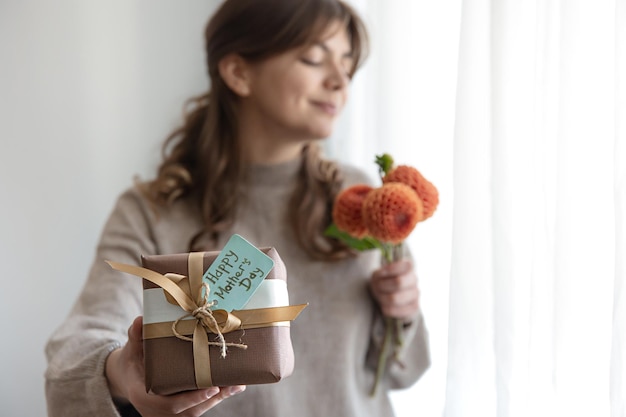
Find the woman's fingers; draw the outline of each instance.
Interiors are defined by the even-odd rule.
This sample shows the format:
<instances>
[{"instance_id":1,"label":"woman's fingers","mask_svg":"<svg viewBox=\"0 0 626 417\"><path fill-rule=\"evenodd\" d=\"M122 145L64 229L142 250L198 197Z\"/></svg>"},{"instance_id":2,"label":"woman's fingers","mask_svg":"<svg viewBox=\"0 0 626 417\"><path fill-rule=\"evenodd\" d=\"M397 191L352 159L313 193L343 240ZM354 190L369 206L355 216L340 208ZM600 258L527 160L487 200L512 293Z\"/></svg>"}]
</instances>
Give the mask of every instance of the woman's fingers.
<instances>
[{"instance_id":1,"label":"woman's fingers","mask_svg":"<svg viewBox=\"0 0 626 417\"><path fill-rule=\"evenodd\" d=\"M410 261L406 260L402 260L382 267L374 272L371 281L371 289L374 297L378 302L384 315L390 317L407 319L413 317L419 309L419 290L417 284L417 277L414 272Z\"/></svg>"},{"instance_id":2,"label":"woman's fingers","mask_svg":"<svg viewBox=\"0 0 626 417\"><path fill-rule=\"evenodd\" d=\"M382 295L379 300L380 305L384 315L388 317L404 319L413 318L419 309L419 291L416 287L415 289L392 294Z\"/></svg>"},{"instance_id":3,"label":"woman's fingers","mask_svg":"<svg viewBox=\"0 0 626 417\"><path fill-rule=\"evenodd\" d=\"M213 400L213 404L220 402L214 400L220 393L220 389L216 387L191 391L165 396L158 395L147 393L139 394L134 403L136 408L141 412L143 416L154 417L177 416L175 415L186 416L193 416L198 409L200 409L203 404ZM196 415L200 415L210 408L209 406L202 412Z\"/></svg>"},{"instance_id":4,"label":"woman's fingers","mask_svg":"<svg viewBox=\"0 0 626 417\"><path fill-rule=\"evenodd\" d=\"M139 403L134 406L146 417L168 417L172 416L187 417L195 417L200 416L226 399L244 391L246 386L234 386L232 387L213 387L180 393L167 396L162 396L151 394L145 394L145 398L137 399Z\"/></svg>"},{"instance_id":5,"label":"woman's fingers","mask_svg":"<svg viewBox=\"0 0 626 417\"><path fill-rule=\"evenodd\" d=\"M200 416L220 403L224 400L235 395L245 391L246 386L232 386L230 387L223 387L219 388L216 394L208 398L203 402L187 410L184 415L191 417Z\"/></svg>"}]
</instances>

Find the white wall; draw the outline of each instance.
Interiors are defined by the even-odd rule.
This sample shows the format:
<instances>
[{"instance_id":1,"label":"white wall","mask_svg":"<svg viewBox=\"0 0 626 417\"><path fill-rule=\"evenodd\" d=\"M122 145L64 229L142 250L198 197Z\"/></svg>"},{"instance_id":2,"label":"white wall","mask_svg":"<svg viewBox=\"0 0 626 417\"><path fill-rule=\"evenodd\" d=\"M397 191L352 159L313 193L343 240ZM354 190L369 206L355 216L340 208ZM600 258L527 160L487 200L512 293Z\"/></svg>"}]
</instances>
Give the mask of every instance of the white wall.
<instances>
[{"instance_id":1,"label":"white wall","mask_svg":"<svg viewBox=\"0 0 626 417\"><path fill-rule=\"evenodd\" d=\"M183 2L160 0L88 2L77 0L0 0L0 257L3 287L0 291L0 309L2 340L0 347L0 414L7 416L42 416L46 414L43 389L44 343L69 310L85 278L101 228L117 195L130 185L135 174L150 175L158 159L160 142L179 119L184 99L206 89L202 34L203 26L216 1L187 0Z\"/></svg>"}]
</instances>

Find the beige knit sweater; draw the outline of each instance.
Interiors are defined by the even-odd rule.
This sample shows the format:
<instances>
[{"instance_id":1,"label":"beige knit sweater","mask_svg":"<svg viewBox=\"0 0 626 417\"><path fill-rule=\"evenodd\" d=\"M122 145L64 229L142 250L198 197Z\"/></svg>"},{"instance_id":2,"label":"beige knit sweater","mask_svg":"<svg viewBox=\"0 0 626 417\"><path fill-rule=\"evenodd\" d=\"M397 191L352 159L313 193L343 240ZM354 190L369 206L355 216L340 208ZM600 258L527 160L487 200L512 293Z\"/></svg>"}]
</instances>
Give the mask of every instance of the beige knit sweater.
<instances>
[{"instance_id":1,"label":"beige knit sweater","mask_svg":"<svg viewBox=\"0 0 626 417\"><path fill-rule=\"evenodd\" d=\"M310 303L309 307L292 323L291 331L296 363L293 375L275 384L249 386L245 392L227 400L208 412L206 416L305 417L309 416L348 417L389 416L393 414L387 394L388 389L407 387L415 383L429 366L427 335L421 315L407 330L407 344L402 356L405 367L392 366L378 395L370 399L369 392L373 382L375 357L371 345L380 342L382 325L367 287L369 277L380 261L377 251L368 251L353 259L330 263L313 260L298 246L286 218L287 203L295 187L295 177L300 165L300 160L274 166L257 166L253 168L250 185L231 232L223 235L217 247L206 247L207 251L219 249L233 233L238 233L255 245L276 247L288 270L288 287L291 304ZM48 367L45 376L49 417L120 416L120 412L112 401L104 374L105 360L110 351L125 344L128 327L135 317L142 314L142 297L141 280L112 270L104 260L140 264L140 254L187 253L190 237L200 229L199 213L187 202L181 201L157 218L137 191L131 189L120 196L104 228L88 279L69 316L53 334L46 348ZM369 181L361 172L344 166L346 186Z\"/></svg>"}]
</instances>

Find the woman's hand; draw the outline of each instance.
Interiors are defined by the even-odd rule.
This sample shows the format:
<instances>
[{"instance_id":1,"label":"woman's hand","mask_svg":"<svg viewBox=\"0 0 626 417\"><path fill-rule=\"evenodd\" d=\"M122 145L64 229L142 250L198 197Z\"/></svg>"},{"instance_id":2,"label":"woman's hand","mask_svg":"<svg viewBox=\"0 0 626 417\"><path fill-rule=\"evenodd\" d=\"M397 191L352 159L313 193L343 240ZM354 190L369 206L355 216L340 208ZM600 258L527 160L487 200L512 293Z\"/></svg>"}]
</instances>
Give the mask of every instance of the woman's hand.
<instances>
[{"instance_id":1,"label":"woman's hand","mask_svg":"<svg viewBox=\"0 0 626 417\"><path fill-rule=\"evenodd\" d=\"M214 387L165 396L147 393L145 388L142 335L142 316L135 319L128 331L128 341L125 346L112 352L107 359L105 369L111 393L117 403L130 402L143 417L157 417L174 416L197 417L229 397L245 390L245 386L221 387L223 388Z\"/></svg>"},{"instance_id":2,"label":"woman's hand","mask_svg":"<svg viewBox=\"0 0 626 417\"><path fill-rule=\"evenodd\" d=\"M371 291L375 299L379 304L384 316L389 317L403 319L406 321L412 320L417 314L419 310L419 291L417 283L417 278L410 260L401 260L390 264L384 265L373 273L370 283Z\"/></svg>"}]
</instances>

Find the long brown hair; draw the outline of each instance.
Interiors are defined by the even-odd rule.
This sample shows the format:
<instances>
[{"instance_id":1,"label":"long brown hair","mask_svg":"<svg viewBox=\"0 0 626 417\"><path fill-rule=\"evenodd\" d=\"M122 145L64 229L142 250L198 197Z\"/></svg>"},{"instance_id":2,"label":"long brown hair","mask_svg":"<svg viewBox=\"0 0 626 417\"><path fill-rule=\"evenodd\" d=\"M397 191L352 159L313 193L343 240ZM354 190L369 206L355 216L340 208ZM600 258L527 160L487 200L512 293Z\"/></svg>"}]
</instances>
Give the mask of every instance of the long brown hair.
<instances>
[{"instance_id":1,"label":"long brown hair","mask_svg":"<svg viewBox=\"0 0 626 417\"><path fill-rule=\"evenodd\" d=\"M206 26L205 35L206 56L211 88L208 92L192 99L187 104L183 124L169 135L162 147L162 160L155 179L142 185L142 189L147 198L157 206L164 206L182 197L190 197L196 201L202 214L204 227L190 241L190 250L194 250L198 239L206 233L213 240L232 223L237 203L237 194L230 191L237 188L245 179L245 165L238 140L237 95L226 86L219 73L218 64L227 54L236 53L252 63L315 41L332 22L343 22L350 38L354 63L350 76L354 73L366 57L368 42L366 29L362 21L352 8L340 0L226 0L216 12ZM301 187L291 202L292 223L300 244L308 253L317 258L329 259L346 255L345 247L334 240L323 237L323 230L330 222L330 206L341 185L341 179L335 163L322 159L318 144L308 144L303 149L304 164L299 179Z\"/></svg>"}]
</instances>

